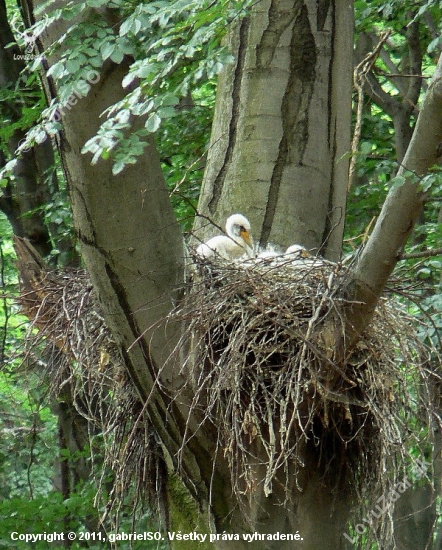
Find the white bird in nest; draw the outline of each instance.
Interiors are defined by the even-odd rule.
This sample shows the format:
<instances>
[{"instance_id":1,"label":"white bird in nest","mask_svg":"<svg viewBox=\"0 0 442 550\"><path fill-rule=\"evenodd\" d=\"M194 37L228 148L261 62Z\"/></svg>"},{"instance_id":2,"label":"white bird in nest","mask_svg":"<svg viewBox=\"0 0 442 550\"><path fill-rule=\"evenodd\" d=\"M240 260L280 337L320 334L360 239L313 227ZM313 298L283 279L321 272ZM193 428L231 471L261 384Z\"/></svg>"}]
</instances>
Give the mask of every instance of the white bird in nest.
<instances>
[{"instance_id":1,"label":"white bird in nest","mask_svg":"<svg viewBox=\"0 0 442 550\"><path fill-rule=\"evenodd\" d=\"M309 267L317 267L329 262L327 262L321 257L313 256L308 252L306 248L297 244L289 246L284 254L284 257L288 257L291 261L291 265L294 267L304 268Z\"/></svg>"},{"instance_id":2,"label":"white bird in nest","mask_svg":"<svg viewBox=\"0 0 442 550\"><path fill-rule=\"evenodd\" d=\"M257 254L255 259L254 257L254 262L263 265L274 266L278 264L278 259L282 259L282 252L278 251L274 245L270 244L263 248L259 248Z\"/></svg>"},{"instance_id":3,"label":"white bird in nest","mask_svg":"<svg viewBox=\"0 0 442 550\"><path fill-rule=\"evenodd\" d=\"M303 248L303 246L296 244L295 244L288 247L284 254L285 256L289 256L295 260L297 259L310 258L311 258L311 256L304 246Z\"/></svg>"},{"instance_id":4,"label":"white bird in nest","mask_svg":"<svg viewBox=\"0 0 442 550\"><path fill-rule=\"evenodd\" d=\"M253 243L251 235L251 226L246 217L240 214L234 214L229 217L226 222L226 235L215 236L199 246L196 251L201 257L211 257L218 256L227 260L232 260L240 258L245 255L249 257L253 257Z\"/></svg>"},{"instance_id":5,"label":"white bird in nest","mask_svg":"<svg viewBox=\"0 0 442 550\"><path fill-rule=\"evenodd\" d=\"M261 248L258 250L257 259L270 260L279 256L283 253L277 250L276 246L272 244L268 244L265 248Z\"/></svg>"}]
</instances>

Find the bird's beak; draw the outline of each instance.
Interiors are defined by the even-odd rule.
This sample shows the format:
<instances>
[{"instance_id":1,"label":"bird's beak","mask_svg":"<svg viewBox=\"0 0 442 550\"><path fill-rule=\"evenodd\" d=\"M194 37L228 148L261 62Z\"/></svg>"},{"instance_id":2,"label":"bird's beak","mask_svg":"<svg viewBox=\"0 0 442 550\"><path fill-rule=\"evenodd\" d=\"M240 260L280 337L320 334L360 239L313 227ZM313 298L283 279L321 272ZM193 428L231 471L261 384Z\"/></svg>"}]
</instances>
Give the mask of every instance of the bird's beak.
<instances>
[{"instance_id":1,"label":"bird's beak","mask_svg":"<svg viewBox=\"0 0 442 550\"><path fill-rule=\"evenodd\" d=\"M311 255L307 250L303 249L301 252L301 257L306 258L310 258L311 256Z\"/></svg>"},{"instance_id":2,"label":"bird's beak","mask_svg":"<svg viewBox=\"0 0 442 550\"><path fill-rule=\"evenodd\" d=\"M248 231L242 231L241 230L240 235L245 242L252 248L253 246L251 237Z\"/></svg>"}]
</instances>

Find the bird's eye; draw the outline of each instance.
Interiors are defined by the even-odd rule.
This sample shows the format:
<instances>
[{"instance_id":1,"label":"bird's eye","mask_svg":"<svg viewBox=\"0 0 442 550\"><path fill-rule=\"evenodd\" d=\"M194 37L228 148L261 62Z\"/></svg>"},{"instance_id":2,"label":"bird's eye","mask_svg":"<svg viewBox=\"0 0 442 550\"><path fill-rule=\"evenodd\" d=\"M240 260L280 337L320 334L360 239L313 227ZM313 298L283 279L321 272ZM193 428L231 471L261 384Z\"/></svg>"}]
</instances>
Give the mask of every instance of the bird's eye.
<instances>
[{"instance_id":1,"label":"bird's eye","mask_svg":"<svg viewBox=\"0 0 442 550\"><path fill-rule=\"evenodd\" d=\"M240 226L240 233L242 233L246 232L246 230L244 226Z\"/></svg>"}]
</instances>

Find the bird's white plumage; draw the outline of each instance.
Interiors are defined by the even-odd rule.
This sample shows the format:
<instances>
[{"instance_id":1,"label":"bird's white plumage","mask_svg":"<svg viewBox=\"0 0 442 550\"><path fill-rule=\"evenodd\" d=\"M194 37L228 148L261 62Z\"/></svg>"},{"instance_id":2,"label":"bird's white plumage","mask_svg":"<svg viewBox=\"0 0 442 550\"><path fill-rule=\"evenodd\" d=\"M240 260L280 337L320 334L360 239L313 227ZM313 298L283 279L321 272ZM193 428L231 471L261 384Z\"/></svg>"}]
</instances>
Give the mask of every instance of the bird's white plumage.
<instances>
[{"instance_id":1,"label":"bird's white plumage","mask_svg":"<svg viewBox=\"0 0 442 550\"><path fill-rule=\"evenodd\" d=\"M307 257L310 255L309 254L306 249L302 246L298 244L294 244L294 245L289 246L285 252L285 255L290 257L297 258Z\"/></svg>"},{"instance_id":2,"label":"bird's white plumage","mask_svg":"<svg viewBox=\"0 0 442 550\"><path fill-rule=\"evenodd\" d=\"M276 265L281 257L281 252L277 250L273 244L269 244L264 248L259 248L256 258L254 258L254 262L259 264L262 263L269 266Z\"/></svg>"},{"instance_id":3,"label":"bird's white plumage","mask_svg":"<svg viewBox=\"0 0 442 550\"><path fill-rule=\"evenodd\" d=\"M240 258L245 255L249 257L253 257L253 244L251 236L251 226L249 221L242 214L234 214L227 219L226 224L226 231L227 235L221 235L213 237L206 242L202 244L197 248L197 252L200 256L207 257L218 256L227 260L232 260Z\"/></svg>"},{"instance_id":4,"label":"bird's white plumage","mask_svg":"<svg viewBox=\"0 0 442 550\"><path fill-rule=\"evenodd\" d=\"M272 244L268 244L265 248L260 248L258 252L257 257L265 260L277 257L281 255L281 252L277 250L276 246Z\"/></svg>"},{"instance_id":5,"label":"bird's white plumage","mask_svg":"<svg viewBox=\"0 0 442 550\"><path fill-rule=\"evenodd\" d=\"M289 246L284 254L285 257L291 260L291 264L293 267L301 269L306 268L316 267L324 265L325 261L323 258L311 255L306 248L298 244L293 245Z\"/></svg>"},{"instance_id":6,"label":"bird's white plumage","mask_svg":"<svg viewBox=\"0 0 442 550\"><path fill-rule=\"evenodd\" d=\"M287 258L291 260L291 266L297 268L301 268L310 267L314 265L315 261L308 252L303 245L295 244L288 247L284 255Z\"/></svg>"}]
</instances>

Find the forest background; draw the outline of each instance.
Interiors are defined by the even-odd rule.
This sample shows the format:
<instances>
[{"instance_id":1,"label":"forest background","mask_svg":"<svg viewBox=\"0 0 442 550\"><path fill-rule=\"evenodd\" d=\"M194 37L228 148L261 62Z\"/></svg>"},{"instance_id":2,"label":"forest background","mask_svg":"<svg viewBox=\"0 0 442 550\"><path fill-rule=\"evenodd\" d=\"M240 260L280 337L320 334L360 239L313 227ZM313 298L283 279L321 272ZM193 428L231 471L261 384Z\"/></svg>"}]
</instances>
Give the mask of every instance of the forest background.
<instances>
[{"instance_id":1,"label":"forest background","mask_svg":"<svg viewBox=\"0 0 442 550\"><path fill-rule=\"evenodd\" d=\"M0 203L0 284L2 288L0 319L0 545L14 547L8 536L12 531L31 532L96 529L106 504L106 488L112 486L112 473L102 468L99 437L94 437L94 453L87 445L74 451L66 442L67 413L61 400L55 400L49 389L45 357L40 344L28 344L30 325L17 303L18 277L12 235L28 237L50 265L57 269L82 267L73 226L66 183L54 139L60 128L55 103L47 105L47 93L40 79L41 59L36 53L34 37L26 29L25 3L19 8L11 1L0 0L0 38L3 56L13 54L14 66L2 63L0 99L0 167L2 171ZM86 58L90 69L91 87L105 62L122 63L125 56L147 47L146 64L140 63L128 75L124 84L129 87L135 78L150 79L152 102L146 106L146 132L154 135L173 208L185 235L190 236L197 208L210 137L219 71L233 61L228 51L219 47L227 28L246 14L252 2L191 2L143 2L157 18L158 36L154 44L143 38L144 21L133 14L139 3L127 1L103 2L95 0L87 6L110 9L118 22L120 40L110 40L106 28L98 29L96 21L87 37L70 28L71 53L65 65L52 65L48 75L59 83L59 98L70 98ZM347 202L343 256L353 255L366 242L389 190L403 182L403 176L396 176L412 136L420 105L442 51L442 20L440 3L434 0L423 1L355 1L354 67L356 76L353 97L352 130L354 136L351 181ZM421 184L428 194L416 227L394 275L392 286L400 290L396 297L414 318L420 340L438 354L442 324L441 260L440 255L442 219L442 175L436 166ZM121 113L119 123L101 127L99 139L89 141L83 153L92 153L94 161L111 158L116 176L143 155L142 133L113 144L128 122ZM119 510L121 531L133 529L132 509L138 508L141 523L155 531L157 518L150 507L139 502L136 486L131 487ZM181 17L185 11L200 36L184 45L175 39L186 28ZM73 20L86 6L80 3L67 4L65 13ZM435 522L432 549L441 547L442 526ZM166 66L170 55L180 52L178 68ZM37 150L34 168L29 163L29 153ZM440 517L440 496L432 512ZM102 548L93 541L86 541L88 548ZM150 75L162 72L161 82ZM419 458L421 449L409 450ZM97 481L102 489L97 501ZM17 161L14 150L23 154ZM175 94L179 81L181 96ZM48 548L43 542L34 548ZM23 183L13 187L23 175Z\"/></svg>"}]
</instances>

